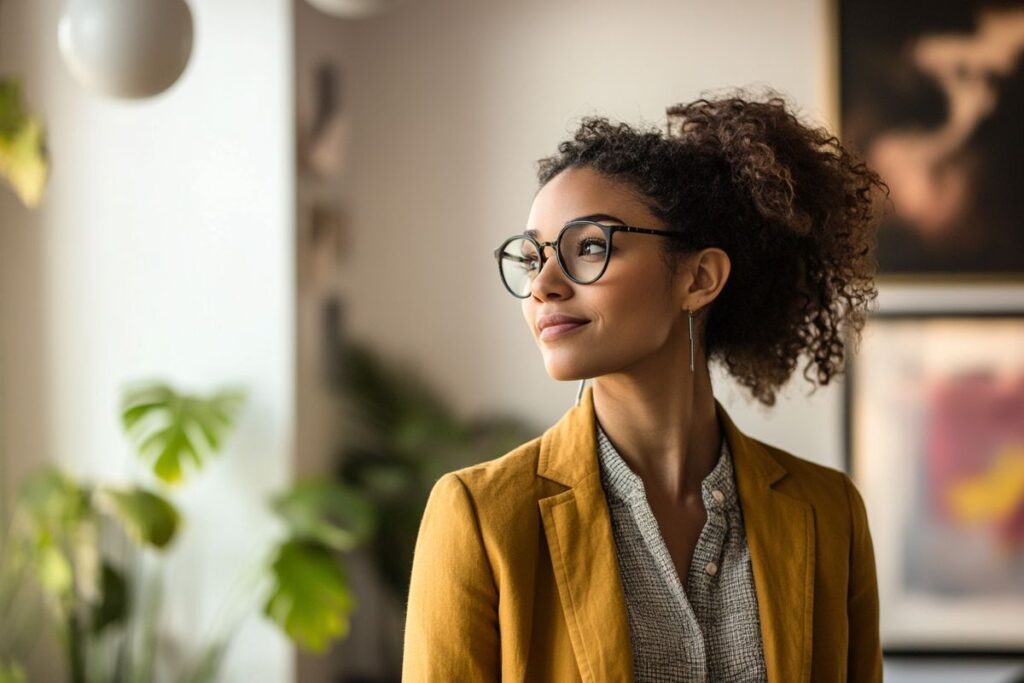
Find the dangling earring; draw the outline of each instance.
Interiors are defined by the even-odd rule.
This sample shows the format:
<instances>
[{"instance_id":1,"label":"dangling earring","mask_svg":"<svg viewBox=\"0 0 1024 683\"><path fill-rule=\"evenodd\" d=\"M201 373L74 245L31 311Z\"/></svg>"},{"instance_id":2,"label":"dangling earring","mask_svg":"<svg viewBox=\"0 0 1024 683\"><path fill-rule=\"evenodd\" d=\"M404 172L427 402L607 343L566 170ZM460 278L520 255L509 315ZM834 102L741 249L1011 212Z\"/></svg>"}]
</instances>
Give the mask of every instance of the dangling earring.
<instances>
[{"instance_id":1,"label":"dangling earring","mask_svg":"<svg viewBox=\"0 0 1024 683\"><path fill-rule=\"evenodd\" d=\"M692 311L688 309L689 342L690 340L690 364L691 374L694 370L694 344L693 321Z\"/></svg>"},{"instance_id":2,"label":"dangling earring","mask_svg":"<svg viewBox=\"0 0 1024 683\"><path fill-rule=\"evenodd\" d=\"M582 379L580 382L575 402L575 406L579 407L584 388L586 379Z\"/></svg>"}]
</instances>

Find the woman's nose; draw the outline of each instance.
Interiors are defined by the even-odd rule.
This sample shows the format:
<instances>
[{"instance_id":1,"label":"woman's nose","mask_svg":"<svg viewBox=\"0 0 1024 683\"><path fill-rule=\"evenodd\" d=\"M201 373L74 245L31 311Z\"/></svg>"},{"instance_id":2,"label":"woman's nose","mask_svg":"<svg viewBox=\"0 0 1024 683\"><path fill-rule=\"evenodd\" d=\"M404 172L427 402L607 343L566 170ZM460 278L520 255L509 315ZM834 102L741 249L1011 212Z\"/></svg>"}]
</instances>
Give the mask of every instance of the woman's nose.
<instances>
[{"instance_id":1,"label":"woman's nose","mask_svg":"<svg viewBox=\"0 0 1024 683\"><path fill-rule=\"evenodd\" d=\"M542 245L541 250L551 246L551 251L543 261L543 262L531 285L535 295L540 296L543 291L550 290L552 286L556 286L560 285L564 287L568 282L564 275L560 266L557 261L557 257L553 245ZM552 270L557 271L554 275L549 274Z\"/></svg>"}]
</instances>

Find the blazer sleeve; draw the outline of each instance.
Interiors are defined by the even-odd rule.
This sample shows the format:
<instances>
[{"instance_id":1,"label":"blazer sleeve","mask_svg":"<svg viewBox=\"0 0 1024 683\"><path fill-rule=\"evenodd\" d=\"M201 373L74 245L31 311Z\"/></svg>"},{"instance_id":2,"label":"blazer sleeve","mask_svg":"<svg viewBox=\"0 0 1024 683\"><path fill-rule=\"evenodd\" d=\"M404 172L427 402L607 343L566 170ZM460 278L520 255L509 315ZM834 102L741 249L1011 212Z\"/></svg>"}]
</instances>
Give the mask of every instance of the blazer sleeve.
<instances>
[{"instance_id":1,"label":"blazer sleeve","mask_svg":"<svg viewBox=\"0 0 1024 683\"><path fill-rule=\"evenodd\" d=\"M478 518L470 493L461 478L452 471L440 477L431 489L420 524L413 557L404 631L402 683L439 682L455 681L478 683L500 681L500 652L497 609L498 593L492 570L484 547Z\"/></svg>"},{"instance_id":2,"label":"blazer sleeve","mask_svg":"<svg viewBox=\"0 0 1024 683\"><path fill-rule=\"evenodd\" d=\"M859 492L848 475L844 474L844 480L851 516L851 546L847 612L849 626L848 681L852 683L874 683L883 681L882 653L880 641L879 600L874 552L865 505Z\"/></svg>"}]
</instances>

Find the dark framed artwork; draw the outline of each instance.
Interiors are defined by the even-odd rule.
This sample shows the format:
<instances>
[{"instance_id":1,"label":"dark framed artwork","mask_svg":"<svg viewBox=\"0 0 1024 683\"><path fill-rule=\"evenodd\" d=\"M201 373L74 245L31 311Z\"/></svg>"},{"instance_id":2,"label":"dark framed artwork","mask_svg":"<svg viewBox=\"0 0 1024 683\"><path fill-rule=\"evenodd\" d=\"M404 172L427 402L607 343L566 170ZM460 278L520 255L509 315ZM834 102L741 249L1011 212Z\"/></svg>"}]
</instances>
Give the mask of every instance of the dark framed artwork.
<instances>
[{"instance_id":1,"label":"dark framed artwork","mask_svg":"<svg viewBox=\"0 0 1024 683\"><path fill-rule=\"evenodd\" d=\"M876 313L868 319L857 352L851 357L846 389L846 468L865 500L875 549L880 599L882 644L886 655L1024 655L1024 313Z\"/></svg>"},{"instance_id":2,"label":"dark framed artwork","mask_svg":"<svg viewBox=\"0 0 1024 683\"><path fill-rule=\"evenodd\" d=\"M936 0L925 5L877 0L837 0L840 135L890 186L893 211L880 222L878 237L879 280L911 281L944 280L1024 280L1024 194L1020 184L1024 162L1024 3L990 0Z\"/></svg>"}]
</instances>

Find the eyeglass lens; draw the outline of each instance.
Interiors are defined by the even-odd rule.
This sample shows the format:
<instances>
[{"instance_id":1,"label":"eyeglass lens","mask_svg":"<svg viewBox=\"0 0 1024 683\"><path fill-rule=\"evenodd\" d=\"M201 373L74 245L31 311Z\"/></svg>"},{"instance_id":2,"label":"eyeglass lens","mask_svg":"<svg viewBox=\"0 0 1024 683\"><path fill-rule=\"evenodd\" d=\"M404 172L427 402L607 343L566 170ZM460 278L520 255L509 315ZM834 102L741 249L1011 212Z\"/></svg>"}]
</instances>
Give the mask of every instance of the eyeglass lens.
<instances>
[{"instance_id":1,"label":"eyeglass lens","mask_svg":"<svg viewBox=\"0 0 1024 683\"><path fill-rule=\"evenodd\" d=\"M562 231L558 247L568 276L581 284L593 282L602 273L608 252L604 230L600 225L592 223L576 223ZM508 241L501 254L500 271L507 288L519 297L525 298L529 293L532 282L540 270L540 258L535 244L527 238L518 238Z\"/></svg>"}]
</instances>

